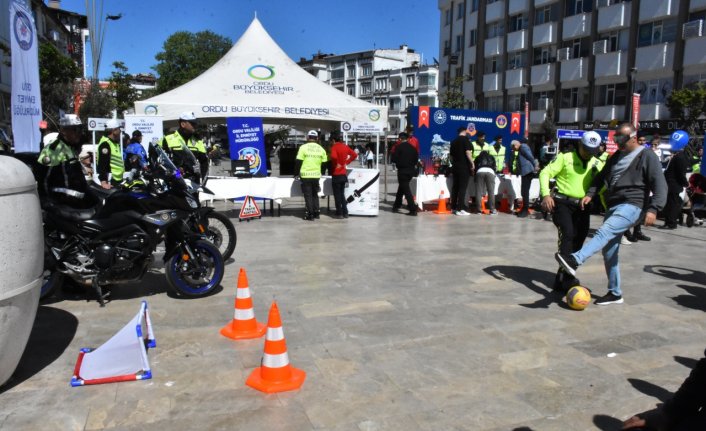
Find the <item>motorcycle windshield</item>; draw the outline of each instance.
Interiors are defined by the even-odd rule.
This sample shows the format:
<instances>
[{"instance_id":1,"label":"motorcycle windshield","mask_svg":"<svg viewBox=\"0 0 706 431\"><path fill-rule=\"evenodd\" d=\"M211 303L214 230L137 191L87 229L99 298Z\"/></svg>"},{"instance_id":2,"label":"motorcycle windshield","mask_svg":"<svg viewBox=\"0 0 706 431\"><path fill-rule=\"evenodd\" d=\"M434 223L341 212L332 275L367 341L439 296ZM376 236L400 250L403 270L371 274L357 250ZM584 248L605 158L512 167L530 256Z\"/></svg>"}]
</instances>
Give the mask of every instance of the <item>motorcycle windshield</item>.
<instances>
[{"instance_id":1,"label":"motorcycle windshield","mask_svg":"<svg viewBox=\"0 0 706 431\"><path fill-rule=\"evenodd\" d=\"M166 153L160 146L150 143L149 152L150 158L150 162L153 166L151 167L161 166L168 174L179 177L181 176L178 169L171 160Z\"/></svg>"}]
</instances>

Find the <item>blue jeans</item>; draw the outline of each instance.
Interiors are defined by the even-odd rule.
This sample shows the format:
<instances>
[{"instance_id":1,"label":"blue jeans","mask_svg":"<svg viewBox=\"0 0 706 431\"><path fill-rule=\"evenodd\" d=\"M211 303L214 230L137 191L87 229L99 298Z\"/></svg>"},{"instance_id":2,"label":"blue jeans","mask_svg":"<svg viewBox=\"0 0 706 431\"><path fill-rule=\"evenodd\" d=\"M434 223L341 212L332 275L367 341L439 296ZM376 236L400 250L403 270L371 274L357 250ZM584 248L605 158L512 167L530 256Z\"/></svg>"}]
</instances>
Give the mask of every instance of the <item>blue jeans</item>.
<instances>
[{"instance_id":1,"label":"blue jeans","mask_svg":"<svg viewBox=\"0 0 706 431\"><path fill-rule=\"evenodd\" d=\"M605 268L608 279L608 288L610 292L617 296L622 296L622 292L620 288L620 277L618 261L618 253L621 239L623 233L639 221L641 215L642 209L634 205L625 203L612 207L606 212L604 221L589 242L585 243L580 250L572 254L579 265L585 263L589 258L600 250L602 250Z\"/></svg>"}]
</instances>

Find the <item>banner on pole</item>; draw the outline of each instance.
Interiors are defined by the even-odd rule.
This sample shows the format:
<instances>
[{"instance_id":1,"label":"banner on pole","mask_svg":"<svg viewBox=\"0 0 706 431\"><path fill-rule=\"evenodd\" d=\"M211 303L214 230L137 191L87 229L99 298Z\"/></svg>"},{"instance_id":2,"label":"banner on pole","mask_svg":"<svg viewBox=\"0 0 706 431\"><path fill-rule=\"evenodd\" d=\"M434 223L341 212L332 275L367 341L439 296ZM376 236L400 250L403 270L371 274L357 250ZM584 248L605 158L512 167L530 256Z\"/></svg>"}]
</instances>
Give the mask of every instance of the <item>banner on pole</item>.
<instances>
[{"instance_id":1,"label":"banner on pole","mask_svg":"<svg viewBox=\"0 0 706 431\"><path fill-rule=\"evenodd\" d=\"M125 132L132 138L132 134L135 130L139 130L142 134L142 146L147 150L151 141L158 145L164 134L163 131L163 120L161 116L145 116L125 115Z\"/></svg>"},{"instance_id":2,"label":"banner on pole","mask_svg":"<svg viewBox=\"0 0 706 431\"><path fill-rule=\"evenodd\" d=\"M631 121L636 130L639 129L640 106L640 93L633 93L632 98L632 117Z\"/></svg>"},{"instance_id":3,"label":"banner on pole","mask_svg":"<svg viewBox=\"0 0 706 431\"><path fill-rule=\"evenodd\" d=\"M254 176L267 176L267 166L264 157L266 157L264 141L264 135L262 118L248 117L231 117L226 119L229 140L230 154L231 160L248 160L250 169L250 173Z\"/></svg>"},{"instance_id":4,"label":"banner on pole","mask_svg":"<svg viewBox=\"0 0 706 431\"><path fill-rule=\"evenodd\" d=\"M370 134L374 135L383 133L384 129L383 125L379 123L369 122L341 122L341 132L351 133Z\"/></svg>"},{"instance_id":5,"label":"banner on pole","mask_svg":"<svg viewBox=\"0 0 706 431\"><path fill-rule=\"evenodd\" d=\"M524 135L525 139L527 139L529 135L529 120L530 116L529 107L529 102L525 100L524 108L524 112L525 116L524 121Z\"/></svg>"},{"instance_id":6,"label":"banner on pole","mask_svg":"<svg viewBox=\"0 0 706 431\"><path fill-rule=\"evenodd\" d=\"M42 116L37 45L38 45L36 28L32 13L24 4L16 1L10 1L10 28L12 75L11 99L12 123L15 152L38 152L40 148L41 135L39 127Z\"/></svg>"}]
</instances>

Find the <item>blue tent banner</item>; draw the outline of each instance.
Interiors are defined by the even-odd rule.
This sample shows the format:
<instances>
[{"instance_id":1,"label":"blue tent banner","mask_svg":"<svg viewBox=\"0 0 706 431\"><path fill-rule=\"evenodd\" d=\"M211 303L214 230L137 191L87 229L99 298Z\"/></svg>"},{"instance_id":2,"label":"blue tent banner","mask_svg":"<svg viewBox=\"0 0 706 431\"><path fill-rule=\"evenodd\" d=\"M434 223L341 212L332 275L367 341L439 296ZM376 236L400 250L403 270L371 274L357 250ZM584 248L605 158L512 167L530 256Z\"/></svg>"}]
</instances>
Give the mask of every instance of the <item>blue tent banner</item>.
<instances>
[{"instance_id":1,"label":"blue tent banner","mask_svg":"<svg viewBox=\"0 0 706 431\"><path fill-rule=\"evenodd\" d=\"M255 176L267 176L267 169L265 161L265 149L263 125L262 118L250 117L231 117L226 119L229 139L230 156L232 160L249 160L250 173Z\"/></svg>"},{"instance_id":2,"label":"blue tent banner","mask_svg":"<svg viewBox=\"0 0 706 431\"><path fill-rule=\"evenodd\" d=\"M424 162L427 171L430 171L432 158L439 158L443 160L448 154L450 143L458 134L457 130L461 127L465 127L468 131L468 137L474 142L479 131L486 133L486 142L492 143L496 136L501 136L506 149L506 156L509 160L511 152L509 143L513 140L524 140L524 115L519 112L493 112L469 110L438 108L426 106L414 106L409 108L409 122L415 126L414 134L419 141L420 159Z\"/></svg>"}]
</instances>

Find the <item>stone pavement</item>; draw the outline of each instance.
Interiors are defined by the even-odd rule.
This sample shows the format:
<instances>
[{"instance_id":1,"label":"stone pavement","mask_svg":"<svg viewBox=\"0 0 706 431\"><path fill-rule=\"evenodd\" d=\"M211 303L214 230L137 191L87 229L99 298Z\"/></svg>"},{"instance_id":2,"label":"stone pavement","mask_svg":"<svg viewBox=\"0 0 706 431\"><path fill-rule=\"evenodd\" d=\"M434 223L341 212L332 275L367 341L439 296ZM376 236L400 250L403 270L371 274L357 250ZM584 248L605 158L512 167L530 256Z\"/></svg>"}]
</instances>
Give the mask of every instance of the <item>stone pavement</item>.
<instances>
[{"instance_id":1,"label":"stone pavement","mask_svg":"<svg viewBox=\"0 0 706 431\"><path fill-rule=\"evenodd\" d=\"M416 218L390 212L386 204L379 217L336 220L324 214L319 222L302 222L300 202L285 206L282 217L235 224L239 235L234 261L229 262L221 292L203 299L185 300L172 296L158 264L140 285L114 286L112 302L104 309L76 297L59 298L40 307L30 343L15 377L0 392L0 430L86 429L263 430L612 430L631 414L650 408L676 390L705 348L706 277L703 264L706 228L683 228L669 232L645 229L652 242L620 247L626 304L570 311L548 287L554 280L556 231L551 222L500 215L462 217L422 214ZM264 322L273 297L278 300L292 364L308 373L302 390L268 396L246 387L244 381L261 358L264 339L234 342L219 335L219 331L232 317L238 267L247 268L257 317ZM100 346L133 316L144 297L149 301L158 347L148 352L154 375L153 380L74 388L68 386L79 348ZM579 270L579 278L598 295L604 294L606 282L600 255Z\"/></svg>"}]
</instances>

